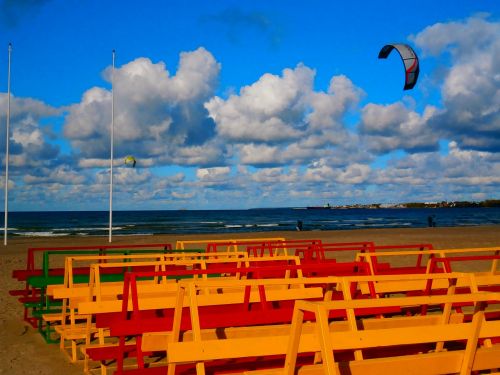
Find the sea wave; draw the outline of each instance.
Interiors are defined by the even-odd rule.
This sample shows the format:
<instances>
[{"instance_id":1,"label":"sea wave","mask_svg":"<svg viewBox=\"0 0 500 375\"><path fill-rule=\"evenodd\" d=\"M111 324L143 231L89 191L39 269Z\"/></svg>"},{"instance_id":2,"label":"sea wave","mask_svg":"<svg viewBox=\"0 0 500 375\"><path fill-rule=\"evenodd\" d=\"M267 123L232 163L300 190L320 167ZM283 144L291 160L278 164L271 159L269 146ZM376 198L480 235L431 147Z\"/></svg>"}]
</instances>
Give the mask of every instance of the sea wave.
<instances>
[{"instance_id":1,"label":"sea wave","mask_svg":"<svg viewBox=\"0 0 500 375\"><path fill-rule=\"evenodd\" d=\"M412 223L408 222L395 222L391 223L366 223L354 224L354 226L359 227L391 227L398 226L396 227L403 226L412 226Z\"/></svg>"},{"instance_id":2,"label":"sea wave","mask_svg":"<svg viewBox=\"0 0 500 375\"><path fill-rule=\"evenodd\" d=\"M281 225L278 223L265 223L263 224L226 224L225 223L224 228L244 228L263 227L278 227Z\"/></svg>"},{"instance_id":3,"label":"sea wave","mask_svg":"<svg viewBox=\"0 0 500 375\"><path fill-rule=\"evenodd\" d=\"M396 210L390 209L368 210L307 210L299 211L288 208L283 209L183 211L116 211L113 223L113 235L146 235L159 234L238 233L244 231L252 232L286 230L294 231L298 220L303 222L304 230L310 231L321 230L347 230L367 228L428 227L427 217L435 214L437 226L459 226L496 225L500 224L500 208L434 209L408 209ZM7 227L11 235L28 237L33 236L42 236L49 237L73 235L84 236L102 236L108 233L108 215L104 212L92 212L13 212Z\"/></svg>"},{"instance_id":4,"label":"sea wave","mask_svg":"<svg viewBox=\"0 0 500 375\"><path fill-rule=\"evenodd\" d=\"M108 231L110 227L69 227L71 228L66 227L64 228L58 228L52 229L58 232L77 232L75 231L82 232L87 232L104 231ZM124 226L113 226L112 228L113 232L115 230L123 230L127 228L128 226L126 225Z\"/></svg>"},{"instance_id":5,"label":"sea wave","mask_svg":"<svg viewBox=\"0 0 500 375\"><path fill-rule=\"evenodd\" d=\"M13 234L18 236L33 237L50 237L67 236L71 234L69 233L56 233L51 231L41 232L43 231L37 232L30 232L26 231L28 232L14 232Z\"/></svg>"}]
</instances>

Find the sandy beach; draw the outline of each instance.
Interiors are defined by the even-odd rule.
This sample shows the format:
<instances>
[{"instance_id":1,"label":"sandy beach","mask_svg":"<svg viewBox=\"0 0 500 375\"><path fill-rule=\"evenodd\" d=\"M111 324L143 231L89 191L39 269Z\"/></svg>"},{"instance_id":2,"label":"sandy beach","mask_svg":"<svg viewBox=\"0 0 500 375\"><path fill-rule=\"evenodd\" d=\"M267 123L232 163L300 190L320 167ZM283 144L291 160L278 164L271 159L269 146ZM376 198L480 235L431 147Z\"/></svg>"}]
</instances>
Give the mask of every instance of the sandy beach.
<instances>
[{"instance_id":1,"label":"sandy beach","mask_svg":"<svg viewBox=\"0 0 500 375\"><path fill-rule=\"evenodd\" d=\"M83 367L78 364L71 364L64 354L60 352L58 346L46 344L40 335L22 320L22 307L15 297L9 295L8 290L18 288L22 285L11 278L12 270L25 268L26 252L29 247L93 245L101 245L109 243L107 237L68 237L53 238L10 238L8 245L0 248L1 285L0 300L0 328L2 332L0 343L0 374L23 375L83 374ZM278 232L213 235L179 236L164 235L160 236L142 236L114 237L113 244L169 243L175 244L175 240L198 239L218 239L262 237L284 237L288 239L317 238L327 242L373 241L378 245L390 245L418 243L430 243L437 249L500 246L500 226L481 226L475 227L397 229L375 229L342 231Z\"/></svg>"}]
</instances>

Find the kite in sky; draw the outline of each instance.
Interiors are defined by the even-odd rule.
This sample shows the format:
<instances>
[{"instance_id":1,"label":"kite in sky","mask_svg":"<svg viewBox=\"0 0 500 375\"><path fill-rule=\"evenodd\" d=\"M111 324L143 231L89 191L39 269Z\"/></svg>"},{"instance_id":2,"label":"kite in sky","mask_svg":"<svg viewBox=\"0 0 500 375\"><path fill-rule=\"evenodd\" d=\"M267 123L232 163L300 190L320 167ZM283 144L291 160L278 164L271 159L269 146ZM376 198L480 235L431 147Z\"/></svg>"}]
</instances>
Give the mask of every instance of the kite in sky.
<instances>
[{"instance_id":1,"label":"kite in sky","mask_svg":"<svg viewBox=\"0 0 500 375\"><path fill-rule=\"evenodd\" d=\"M379 53L378 58L387 58L394 48L397 50L404 64L405 72L405 83L404 90L408 90L413 88L417 81L419 73L419 61L418 57L414 51L409 45L405 44L387 44L381 49Z\"/></svg>"},{"instance_id":2,"label":"kite in sky","mask_svg":"<svg viewBox=\"0 0 500 375\"><path fill-rule=\"evenodd\" d=\"M124 161L125 165L131 165L134 169L136 164L136 159L132 156L127 156Z\"/></svg>"}]
</instances>

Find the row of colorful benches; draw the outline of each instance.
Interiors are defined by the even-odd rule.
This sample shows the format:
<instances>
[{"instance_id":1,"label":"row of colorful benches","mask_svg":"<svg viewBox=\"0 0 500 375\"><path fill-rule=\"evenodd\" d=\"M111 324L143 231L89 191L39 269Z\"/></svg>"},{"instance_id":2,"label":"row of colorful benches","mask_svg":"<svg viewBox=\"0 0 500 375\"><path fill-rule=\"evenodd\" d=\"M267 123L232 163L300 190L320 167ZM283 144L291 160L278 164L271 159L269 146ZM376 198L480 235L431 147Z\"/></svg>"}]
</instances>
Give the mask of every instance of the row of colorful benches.
<instances>
[{"instance_id":1,"label":"row of colorful benches","mask_svg":"<svg viewBox=\"0 0 500 375\"><path fill-rule=\"evenodd\" d=\"M499 282L495 279L498 249L477 249L446 251L432 249L431 245L405 245L378 247L369 242L344 244L324 244L317 240L287 241L280 239L258 239L242 241L211 241L205 248L210 253L204 254L187 247L185 243L177 245L175 250L165 244L133 249L122 249L120 254L102 255L106 251L93 249L44 249L43 254L43 268L36 270L34 258L28 263L25 275L32 271L33 275L17 278L28 281L25 290L33 297L42 296L46 307L49 300L62 300L62 312L44 310L47 326L57 321L63 350L67 341L71 341L71 358L76 361L78 340L85 342L84 350L87 366L89 359L101 362L100 372L105 372L109 361L117 361L117 373L124 372L124 360L133 358L135 372L144 373L162 372L165 368L145 365L144 357L156 358L158 353L151 341L158 329L168 332L171 339L176 315L189 322L181 325L183 337L197 337L193 316L209 316L200 321L204 330L234 330L240 325L240 334L246 330L253 333L256 325L280 324L279 329L289 330L294 300L346 300L345 290L337 290L345 281L331 275L420 274L433 271L451 271L451 263L475 260L489 261L492 265L488 272L474 276L472 281L465 281L470 275L453 278L455 284L449 282L450 277L421 275L426 279L425 286L409 287L416 277L391 276L387 280L379 279L359 284L360 276L356 276L357 282L349 287L349 299L358 298L379 300L397 291L405 291L408 296L424 292L428 296L446 291L466 293L477 292L479 286L495 292ZM414 251L400 252L402 256L417 256L415 265L395 268L389 263L378 262L379 256L395 256L398 252L380 252L388 250L410 249ZM174 365L183 363L176 372L189 371L194 367L185 363L185 349L177 350L175 345L168 349L169 372L175 371ZM390 308L377 306L365 311L362 317L401 314L401 306L394 305ZM66 256L65 268L49 268L49 258L56 254ZM334 255L348 250L355 251L357 258L350 261L339 262ZM289 285L287 295L282 289L266 291L272 286L272 279ZM452 303L457 311L475 301L465 297ZM204 297L206 301L201 312L193 313L194 299ZM185 297L186 303L174 304L181 292L192 297ZM227 287L211 285L223 276ZM327 316L331 318L349 318L348 308L344 314ZM54 276L63 277L62 287L58 288ZM200 361L187 361L195 364L196 371L202 372ZM219 295L229 298L232 303L222 303ZM74 262L88 262L85 266L75 267ZM469 255L458 258L448 255L460 253ZM91 256L79 254L84 251L94 251ZM193 285L200 290L185 293ZM420 314L428 309L429 303L421 307ZM43 326L42 320L35 316L39 327ZM78 324L79 318L86 322L84 327ZM235 361L245 369L244 360ZM222 359L208 358L213 364ZM293 284L302 287L290 289L291 280ZM207 275L217 276L217 279L207 279ZM240 291L228 294L234 287ZM421 261L425 257L431 258L428 262ZM287 361L294 356L287 353ZM199 247L203 243L190 243ZM227 340L222 345L232 345ZM92 339L97 340L98 344L92 344ZM131 254L132 250L142 253ZM111 336L116 342L109 342Z\"/></svg>"},{"instance_id":2,"label":"row of colorful benches","mask_svg":"<svg viewBox=\"0 0 500 375\"><path fill-rule=\"evenodd\" d=\"M44 288L48 285L62 283L64 268L49 268L49 256L83 254L114 254L121 253L125 255L133 253L158 252L159 248L166 252L172 252L170 244L156 244L154 245L138 245L120 249L115 246L105 246L99 249L85 248L61 248L43 249L43 264L42 269L35 269L34 264L34 252L41 249L29 249L26 270L15 271L14 276L20 280L26 280L26 288L22 290L12 291L11 294L21 294L20 300L26 305L25 312L25 319L35 325L39 320L40 315L46 312L50 299L44 295ZM350 250L366 252L372 252L376 249L373 243L367 242L344 244L321 244L320 240L290 241L285 242L281 239L272 239L266 242L234 240L226 242L216 242L208 243L207 248L213 251L225 245L226 249L234 248L245 245L247 253L251 251L256 255L256 248L261 256L266 249L270 255L278 252L286 254L288 249L297 254L301 255L303 262L308 262L315 258L316 261L325 262L325 252L334 251L336 255L345 250ZM383 268L389 264L378 263L375 268L376 258L368 257L371 273L382 273L423 272L425 268L421 267L421 259L417 259L417 263L407 269L397 269ZM80 281L88 280L88 266L73 269L73 276ZM431 249L431 245L426 244L422 245L390 246L377 247L378 252L391 248L406 248ZM119 280L122 276L123 271L110 270L111 274L102 276ZM28 313L30 306L35 313L35 317L29 317ZM182 243L176 246L186 252L186 244ZM345 264L346 268L349 269L349 264ZM194 241L197 245L200 241Z\"/></svg>"},{"instance_id":3,"label":"row of colorful benches","mask_svg":"<svg viewBox=\"0 0 500 375\"><path fill-rule=\"evenodd\" d=\"M458 284L466 294L479 289L473 274L455 274L360 276L348 278L331 277L267 279L228 279L182 280L177 284L155 285L155 291L151 288L140 290L134 282L140 277L172 275L172 272L154 273L128 273L121 301L121 312L116 305L114 312L97 301L79 305L83 313L91 314L95 319L96 328L109 331L101 336L97 346L87 343L83 350L91 360L104 362L118 360L118 373L123 372L123 361L127 356L136 358L136 370L149 371L144 364L145 351L167 351L166 347L151 347L149 335L167 337L166 342L175 329L175 308L179 309L179 298L183 299L179 312L183 324L179 329L184 332L192 330L193 317L198 317L204 329L222 329L242 326L246 327L265 324L284 324L290 321L294 300L325 300L338 299L343 300L385 297L384 302L390 294L402 293L432 296L443 292L456 294ZM390 306L381 306L378 302L367 308L353 310L362 317L415 314L425 315L434 304L426 300L427 304L410 307L404 311L400 301ZM467 296L455 300L453 306L457 312L474 301ZM348 315L340 310L331 311L330 318L343 319ZM228 272L228 267L222 269L202 270L190 273ZM196 288L188 293L191 298L178 297L183 288ZM238 268L239 274L260 271L258 267L247 269ZM111 337L118 339L118 345L104 341ZM343 286L349 281L358 285L354 290L351 285ZM193 305L206 310L193 312ZM274 289L278 284L289 286L283 289ZM498 280L493 280L489 287L498 286ZM170 354L169 362L175 363L175 355ZM303 288L291 289L289 285L298 285ZM173 275L181 275L183 271L176 271ZM168 333L158 335L157 331L164 331ZM215 359L199 357L205 361ZM432 281L431 288L428 287L428 281ZM499 313L492 312L495 319ZM231 345L226 341L221 345ZM223 357L229 354L218 353ZM126 343L133 336L133 341ZM181 356L180 362L186 361ZM197 301L193 303L193 295ZM493 302L498 302L492 297Z\"/></svg>"},{"instance_id":4,"label":"row of colorful benches","mask_svg":"<svg viewBox=\"0 0 500 375\"><path fill-rule=\"evenodd\" d=\"M232 240L205 242L205 249L195 249L187 247L195 245L201 246L203 241L178 241L175 251L170 244L152 244L125 246L119 245L92 247L32 248L28 249L26 269L14 271L13 276L17 279L25 282L25 288L11 291L11 295L17 295L20 301L25 305L23 318L35 327L39 324L41 314L49 312L51 303L50 299L44 293L46 286L49 285L62 283L64 278L64 267L56 267L52 265L54 260L66 256L80 254L108 255L113 254L118 255L143 254L147 253L151 254L160 251L166 253L173 253L179 251L204 251L211 252L224 250L229 251L243 250L254 255L262 255L266 253L271 255L275 253L300 255L304 261L325 261L325 253L345 251L374 251L374 244L371 242L324 244L319 240L304 240L286 241L282 238L272 238L268 239ZM74 277L81 282L88 280L88 267L80 267L73 270ZM118 280L123 277L122 273L111 270L112 275L104 276L113 279ZM40 254L42 265L37 268L35 254ZM422 249L430 248L430 245L417 245Z\"/></svg>"}]
</instances>

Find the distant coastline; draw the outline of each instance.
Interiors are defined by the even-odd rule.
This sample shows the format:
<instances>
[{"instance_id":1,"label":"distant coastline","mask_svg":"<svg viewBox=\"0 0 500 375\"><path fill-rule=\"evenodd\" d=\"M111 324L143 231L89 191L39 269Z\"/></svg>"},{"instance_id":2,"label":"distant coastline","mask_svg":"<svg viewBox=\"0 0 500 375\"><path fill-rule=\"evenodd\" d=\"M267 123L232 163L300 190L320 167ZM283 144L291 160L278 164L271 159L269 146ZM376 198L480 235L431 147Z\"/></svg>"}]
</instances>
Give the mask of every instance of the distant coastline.
<instances>
[{"instance_id":1,"label":"distant coastline","mask_svg":"<svg viewBox=\"0 0 500 375\"><path fill-rule=\"evenodd\" d=\"M430 202L418 202L396 203L388 203L384 204L380 203L364 204L340 205L335 206L328 203L322 206L310 206L304 208L308 209L354 209L358 208L363 209L377 209L381 208L385 209L390 208L463 208L472 207L477 208L500 207L500 200L485 200L480 202L468 201L452 201Z\"/></svg>"}]
</instances>

